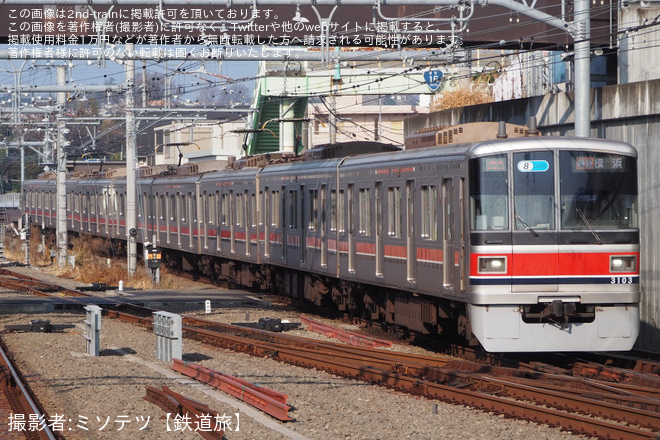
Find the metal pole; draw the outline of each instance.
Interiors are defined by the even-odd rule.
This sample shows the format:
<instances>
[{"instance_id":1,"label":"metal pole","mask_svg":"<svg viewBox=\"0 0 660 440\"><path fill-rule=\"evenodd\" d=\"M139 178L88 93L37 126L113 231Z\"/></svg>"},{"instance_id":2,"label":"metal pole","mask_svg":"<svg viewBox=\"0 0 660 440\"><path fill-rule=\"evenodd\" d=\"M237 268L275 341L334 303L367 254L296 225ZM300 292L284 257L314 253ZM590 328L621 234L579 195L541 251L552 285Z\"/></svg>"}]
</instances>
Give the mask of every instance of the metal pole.
<instances>
[{"instance_id":1,"label":"metal pole","mask_svg":"<svg viewBox=\"0 0 660 440\"><path fill-rule=\"evenodd\" d=\"M56 226L58 266L60 270L64 270L66 266L68 238L66 211L67 213L66 198L66 171L65 130L66 126L63 118L66 102L66 92L57 92L57 99L58 110L57 115L57 128L58 136L57 149L58 153L57 170L57 222ZM57 66L56 73L57 84L63 86L66 82L66 70L65 66Z\"/></svg>"},{"instance_id":2,"label":"metal pole","mask_svg":"<svg viewBox=\"0 0 660 440\"><path fill-rule=\"evenodd\" d=\"M24 138L24 134L21 134L20 141L20 155L21 169L20 180L21 188L23 188L23 186L25 179L25 153Z\"/></svg>"},{"instance_id":3,"label":"metal pole","mask_svg":"<svg viewBox=\"0 0 660 440\"><path fill-rule=\"evenodd\" d=\"M590 115L591 100L590 95L590 7L589 0L576 0L574 4L575 6L575 30L574 34L575 48L575 135L581 137L587 137L591 136Z\"/></svg>"},{"instance_id":4,"label":"metal pole","mask_svg":"<svg viewBox=\"0 0 660 440\"><path fill-rule=\"evenodd\" d=\"M136 127L136 123L134 111L135 104L134 100L135 86L135 59L128 59L126 62L126 79L127 83L126 102L126 165L127 169L126 202L126 225L128 258L127 263L128 276L132 276L135 272L137 267L137 246L136 241L137 237L136 192L136 170L137 166ZM128 44L126 47L128 53L134 52L134 44Z\"/></svg>"}]
</instances>

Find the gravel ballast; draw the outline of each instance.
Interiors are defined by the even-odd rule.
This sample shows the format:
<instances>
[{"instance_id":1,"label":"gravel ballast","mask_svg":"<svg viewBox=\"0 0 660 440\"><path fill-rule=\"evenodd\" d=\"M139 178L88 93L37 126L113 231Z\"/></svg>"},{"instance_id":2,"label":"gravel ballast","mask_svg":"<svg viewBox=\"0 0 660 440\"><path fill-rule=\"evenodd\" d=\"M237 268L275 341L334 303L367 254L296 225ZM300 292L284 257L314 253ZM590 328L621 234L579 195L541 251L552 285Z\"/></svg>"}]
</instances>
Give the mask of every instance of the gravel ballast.
<instances>
[{"instance_id":1,"label":"gravel ballast","mask_svg":"<svg viewBox=\"0 0 660 440\"><path fill-rule=\"evenodd\" d=\"M84 314L52 313L35 315L1 315L0 329L9 324L25 324L34 319L50 320L54 324L76 324L75 328L58 333L8 333L2 336L20 369L49 416L49 421L62 420L56 431L67 439L201 439L200 434L190 430L200 426L194 420L188 425L165 415L165 411L143 399L147 386L166 386L187 397L203 402L224 417L226 424L225 439L380 439L575 439L584 438L552 428L490 414L469 408L414 396L358 381L340 378L324 372L287 365L276 361L209 347L195 341L183 340L184 359L289 395L291 422L280 422L211 387L203 385L171 370L171 364L157 360L155 351L156 337L146 329L107 318L102 319L100 357L85 355ZM248 313L251 321L266 317L299 321L299 313L290 309L214 309L210 315L191 310L185 313L223 322L244 321ZM309 337L321 337L305 330L296 330L294 334ZM44 278L49 276L43 273L30 274ZM404 351L410 347L396 346Z\"/></svg>"}]
</instances>

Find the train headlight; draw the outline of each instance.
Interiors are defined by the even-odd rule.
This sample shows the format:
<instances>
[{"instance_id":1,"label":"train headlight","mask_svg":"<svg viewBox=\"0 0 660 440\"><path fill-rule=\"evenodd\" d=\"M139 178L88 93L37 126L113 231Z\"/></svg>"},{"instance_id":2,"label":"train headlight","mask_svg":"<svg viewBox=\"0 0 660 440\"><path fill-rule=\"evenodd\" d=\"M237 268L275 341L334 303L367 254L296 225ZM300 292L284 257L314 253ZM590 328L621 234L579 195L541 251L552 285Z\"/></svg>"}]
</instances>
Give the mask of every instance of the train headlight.
<instances>
[{"instance_id":1,"label":"train headlight","mask_svg":"<svg viewBox=\"0 0 660 440\"><path fill-rule=\"evenodd\" d=\"M635 256L625 255L627 256L610 256L610 272L636 272L637 268L637 257Z\"/></svg>"},{"instance_id":2,"label":"train headlight","mask_svg":"<svg viewBox=\"0 0 660 440\"><path fill-rule=\"evenodd\" d=\"M479 257L478 259L479 273L506 273L507 270L506 265L506 257Z\"/></svg>"}]
</instances>

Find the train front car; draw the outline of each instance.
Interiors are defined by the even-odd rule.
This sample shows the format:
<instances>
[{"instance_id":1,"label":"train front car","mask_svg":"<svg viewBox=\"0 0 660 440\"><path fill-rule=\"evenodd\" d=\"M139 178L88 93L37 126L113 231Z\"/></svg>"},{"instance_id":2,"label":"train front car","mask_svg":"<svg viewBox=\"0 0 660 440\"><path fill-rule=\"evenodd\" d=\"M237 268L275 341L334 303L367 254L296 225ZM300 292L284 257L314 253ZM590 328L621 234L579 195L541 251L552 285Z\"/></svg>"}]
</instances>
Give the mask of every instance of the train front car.
<instances>
[{"instance_id":1,"label":"train front car","mask_svg":"<svg viewBox=\"0 0 660 440\"><path fill-rule=\"evenodd\" d=\"M470 297L468 306L471 329L487 351L614 351L631 349L637 338L639 329L639 240L636 151L629 144L593 139L539 137L478 144L472 149L469 161L470 263Z\"/></svg>"}]
</instances>

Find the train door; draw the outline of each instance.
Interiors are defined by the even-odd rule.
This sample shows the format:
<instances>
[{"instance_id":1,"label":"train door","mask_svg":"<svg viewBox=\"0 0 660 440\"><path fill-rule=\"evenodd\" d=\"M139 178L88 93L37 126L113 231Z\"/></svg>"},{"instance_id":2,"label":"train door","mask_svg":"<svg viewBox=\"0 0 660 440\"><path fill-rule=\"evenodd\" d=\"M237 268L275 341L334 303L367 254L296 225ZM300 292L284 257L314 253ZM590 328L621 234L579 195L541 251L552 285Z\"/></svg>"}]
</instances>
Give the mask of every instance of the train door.
<instances>
[{"instance_id":1,"label":"train door","mask_svg":"<svg viewBox=\"0 0 660 440\"><path fill-rule=\"evenodd\" d=\"M376 238L375 247L375 275L378 277L383 277L384 250L383 235L383 215L382 192L382 182L376 182L375 187L375 240Z\"/></svg>"},{"instance_id":2,"label":"train door","mask_svg":"<svg viewBox=\"0 0 660 440\"><path fill-rule=\"evenodd\" d=\"M257 193L255 189L250 196L250 210L251 214L250 217L251 233L250 242L251 254L254 254L257 259L259 258L260 241L259 236L262 223L260 219L261 210L258 206L263 197L262 193Z\"/></svg>"},{"instance_id":3,"label":"train door","mask_svg":"<svg viewBox=\"0 0 660 440\"><path fill-rule=\"evenodd\" d=\"M151 202L149 194L147 192L143 192L141 198L141 204L139 199L137 202L138 210L138 218L141 217L142 221L138 220L138 230L143 232L143 241L150 241L152 237L148 236L151 229L151 213L150 206Z\"/></svg>"},{"instance_id":4,"label":"train door","mask_svg":"<svg viewBox=\"0 0 660 440\"><path fill-rule=\"evenodd\" d=\"M356 251L355 238L355 211L354 188L354 184L349 184L347 190L348 205L347 209L348 223L348 272L355 274L355 255Z\"/></svg>"},{"instance_id":5,"label":"train door","mask_svg":"<svg viewBox=\"0 0 660 440\"><path fill-rule=\"evenodd\" d=\"M442 192L443 222L443 284L446 289L453 290L454 282L454 258L455 254L454 241L455 216L454 211L454 187L452 178L442 180Z\"/></svg>"},{"instance_id":6,"label":"train door","mask_svg":"<svg viewBox=\"0 0 660 440\"><path fill-rule=\"evenodd\" d=\"M222 227L225 225L226 219L225 201L226 195L220 191L216 191L216 207L217 211L216 232L216 249L220 254L222 250Z\"/></svg>"},{"instance_id":7,"label":"train door","mask_svg":"<svg viewBox=\"0 0 660 440\"><path fill-rule=\"evenodd\" d=\"M467 282L468 276L467 272L468 266L466 259L467 240L466 231L466 222L465 187L465 178L459 178L458 200L457 207L459 224L458 229L459 234L458 239L459 273L459 288L462 293L466 292L467 288Z\"/></svg>"},{"instance_id":8,"label":"train door","mask_svg":"<svg viewBox=\"0 0 660 440\"><path fill-rule=\"evenodd\" d=\"M108 227L109 219L109 212L108 193L106 188L102 192L102 200L101 207L102 215L104 220L105 234L108 235L109 233L109 225ZM56 204L52 204L53 208L56 209Z\"/></svg>"},{"instance_id":9,"label":"train door","mask_svg":"<svg viewBox=\"0 0 660 440\"><path fill-rule=\"evenodd\" d=\"M326 184L321 185L320 196L321 221L320 227L321 249L321 268L327 268L328 263L328 259L327 226L328 228L327 219L327 207Z\"/></svg>"},{"instance_id":10,"label":"train door","mask_svg":"<svg viewBox=\"0 0 660 440\"><path fill-rule=\"evenodd\" d=\"M75 192L73 194L73 202L72 217L71 226L73 230L77 230L78 228L76 224L76 220L80 221L82 217L80 214L80 194ZM80 229L82 229L82 223L80 223Z\"/></svg>"},{"instance_id":11,"label":"train door","mask_svg":"<svg viewBox=\"0 0 660 440\"><path fill-rule=\"evenodd\" d=\"M408 180L406 183L406 232L407 268L407 279L409 283L416 283L416 263L417 259L415 241L415 224L414 220L415 206L415 184L414 180Z\"/></svg>"},{"instance_id":12,"label":"train door","mask_svg":"<svg viewBox=\"0 0 660 440\"><path fill-rule=\"evenodd\" d=\"M456 177L442 180L440 205L442 209L442 250L443 272L443 287L453 291L455 295L466 290L467 282L467 267L465 257L466 248L465 243L466 238L465 231L465 217L464 194L465 188L464 179Z\"/></svg>"},{"instance_id":13,"label":"train door","mask_svg":"<svg viewBox=\"0 0 660 440\"><path fill-rule=\"evenodd\" d=\"M181 238L182 226L182 221L185 221L184 216L185 216L185 212L183 208L183 198L186 197L179 192L177 192L175 198L176 209L175 207L176 225L177 245L180 249L182 244Z\"/></svg>"},{"instance_id":14,"label":"train door","mask_svg":"<svg viewBox=\"0 0 660 440\"><path fill-rule=\"evenodd\" d=\"M251 251L250 249L252 240L251 239L252 212L251 207L250 195L248 190L245 190L243 196L242 217L243 215L243 230L245 237L245 256L251 256Z\"/></svg>"},{"instance_id":15,"label":"train door","mask_svg":"<svg viewBox=\"0 0 660 440\"><path fill-rule=\"evenodd\" d=\"M262 204L264 235L264 250L263 257L268 261L270 254L270 239L271 217L272 213L271 204L271 197L269 187L264 188Z\"/></svg>"},{"instance_id":16,"label":"train door","mask_svg":"<svg viewBox=\"0 0 660 440\"><path fill-rule=\"evenodd\" d=\"M155 214L154 218L155 226L155 245L159 245L161 242L161 226L164 216L165 209L164 208L165 199L163 195L155 192Z\"/></svg>"},{"instance_id":17,"label":"train door","mask_svg":"<svg viewBox=\"0 0 660 440\"><path fill-rule=\"evenodd\" d=\"M512 238L513 250L511 272L513 279L512 292L528 292L533 291L556 292L558 288L558 237L555 221L555 169L552 151L514 152L512 165L513 179L513 218Z\"/></svg>"},{"instance_id":18,"label":"train door","mask_svg":"<svg viewBox=\"0 0 660 440\"><path fill-rule=\"evenodd\" d=\"M90 232L92 231L91 222L91 216L92 212L91 205L91 200L90 193L86 191L85 198L85 209L86 217L87 231Z\"/></svg>"},{"instance_id":19,"label":"train door","mask_svg":"<svg viewBox=\"0 0 660 440\"><path fill-rule=\"evenodd\" d=\"M114 230L113 234L115 237L119 235L119 229L120 219L121 195L113 187L112 196L112 203L114 222Z\"/></svg>"},{"instance_id":20,"label":"train door","mask_svg":"<svg viewBox=\"0 0 660 440\"><path fill-rule=\"evenodd\" d=\"M235 194L233 190L230 190L229 197L229 210L228 215L230 230L230 254L236 254L235 245L235 224L236 220L235 215Z\"/></svg>"},{"instance_id":21,"label":"train door","mask_svg":"<svg viewBox=\"0 0 660 440\"><path fill-rule=\"evenodd\" d=\"M301 218L300 229L300 241L299 245L300 253L300 264L302 267L306 260L307 254L306 256L308 230L307 226L310 220L310 216L306 208L305 185L300 185L300 214ZM310 196L309 204L311 205L312 201Z\"/></svg>"},{"instance_id":22,"label":"train door","mask_svg":"<svg viewBox=\"0 0 660 440\"><path fill-rule=\"evenodd\" d=\"M189 231L188 237L189 245L188 243L190 249L193 249L195 245L196 234L195 228L197 216L196 215L196 195L189 192L187 198L184 198L184 202L187 201L184 205L187 212L188 223Z\"/></svg>"},{"instance_id":23,"label":"train door","mask_svg":"<svg viewBox=\"0 0 660 440\"><path fill-rule=\"evenodd\" d=\"M192 195L191 206L192 211L191 222L191 227L193 227L193 234L195 238L195 246L194 248L196 252L201 253L205 243L204 236L205 218L204 209L200 209L200 203L203 199L203 195L199 192L199 182L197 182L195 191Z\"/></svg>"},{"instance_id":24,"label":"train door","mask_svg":"<svg viewBox=\"0 0 660 440\"><path fill-rule=\"evenodd\" d=\"M281 254L282 260L286 261L287 257L288 249L288 233L290 220L288 223L287 220L287 202L291 203L290 198L291 194L287 194L287 189L283 186L281 190L281 206L280 204L281 228L282 235L281 244Z\"/></svg>"},{"instance_id":25,"label":"train door","mask_svg":"<svg viewBox=\"0 0 660 440\"><path fill-rule=\"evenodd\" d=\"M207 194L205 190L201 197L201 202L199 206L198 211L200 214L199 225L200 234L203 234L203 250L209 250L208 235L208 227L209 219L211 215L212 205L212 195Z\"/></svg>"}]
</instances>

